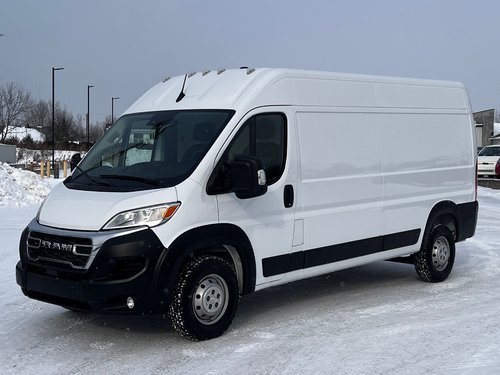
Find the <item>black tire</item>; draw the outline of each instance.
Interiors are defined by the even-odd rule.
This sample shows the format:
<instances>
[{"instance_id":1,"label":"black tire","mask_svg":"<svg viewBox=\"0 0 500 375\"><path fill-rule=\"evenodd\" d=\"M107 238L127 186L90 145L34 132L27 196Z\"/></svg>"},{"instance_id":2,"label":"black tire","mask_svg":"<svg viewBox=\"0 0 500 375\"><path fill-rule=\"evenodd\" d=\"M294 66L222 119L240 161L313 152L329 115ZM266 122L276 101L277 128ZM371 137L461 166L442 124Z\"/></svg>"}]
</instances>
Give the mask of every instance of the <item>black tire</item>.
<instances>
[{"instance_id":1,"label":"black tire","mask_svg":"<svg viewBox=\"0 0 500 375\"><path fill-rule=\"evenodd\" d=\"M449 228L443 225L436 225L431 231L421 249L414 257L414 266L419 277L423 280L429 282L440 282L445 280L449 275L453 267L455 256L455 241L452 233Z\"/></svg>"},{"instance_id":2,"label":"black tire","mask_svg":"<svg viewBox=\"0 0 500 375\"><path fill-rule=\"evenodd\" d=\"M230 325L237 311L239 295L237 279L234 271L224 259L208 255L195 258L184 267L179 276L168 312L173 328L186 338L197 341L210 339L222 335Z\"/></svg>"}]
</instances>

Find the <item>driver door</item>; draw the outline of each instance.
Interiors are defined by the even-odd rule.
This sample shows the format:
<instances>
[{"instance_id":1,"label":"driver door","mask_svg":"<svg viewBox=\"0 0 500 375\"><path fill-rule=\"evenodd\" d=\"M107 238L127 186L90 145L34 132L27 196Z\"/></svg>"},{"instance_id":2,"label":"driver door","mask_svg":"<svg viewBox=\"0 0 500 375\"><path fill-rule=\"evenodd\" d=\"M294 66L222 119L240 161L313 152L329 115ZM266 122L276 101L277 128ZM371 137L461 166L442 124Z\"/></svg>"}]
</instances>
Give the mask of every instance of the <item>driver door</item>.
<instances>
[{"instance_id":1,"label":"driver door","mask_svg":"<svg viewBox=\"0 0 500 375\"><path fill-rule=\"evenodd\" d=\"M217 198L219 213L219 222L235 224L241 228L247 235L252 245L255 256L256 268L256 285L280 280L286 274L288 257L291 251L293 241L295 212L296 204L295 200L297 184L297 154L295 133L292 129L292 122L291 109L287 107L258 108L260 109L251 112L244 117L223 149L221 159L230 161L239 155L255 157L262 161L266 175L268 190L264 195L247 199L238 199L234 193L218 194Z\"/></svg>"}]
</instances>

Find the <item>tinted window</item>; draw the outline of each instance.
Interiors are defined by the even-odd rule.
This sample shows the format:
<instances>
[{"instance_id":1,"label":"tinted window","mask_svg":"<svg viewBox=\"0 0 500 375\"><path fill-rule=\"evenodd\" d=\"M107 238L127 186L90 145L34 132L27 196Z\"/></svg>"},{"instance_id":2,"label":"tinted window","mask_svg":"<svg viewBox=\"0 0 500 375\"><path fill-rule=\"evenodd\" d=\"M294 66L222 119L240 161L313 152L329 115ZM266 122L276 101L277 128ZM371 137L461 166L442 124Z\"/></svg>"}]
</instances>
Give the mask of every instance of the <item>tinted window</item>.
<instances>
[{"instance_id":1,"label":"tinted window","mask_svg":"<svg viewBox=\"0 0 500 375\"><path fill-rule=\"evenodd\" d=\"M224 155L223 159L231 161L238 155L252 156L261 160L264 166L268 185L277 181L281 176L285 167L286 151L286 117L282 114L273 113L271 114L261 114L254 116L245 122L229 146Z\"/></svg>"},{"instance_id":2,"label":"tinted window","mask_svg":"<svg viewBox=\"0 0 500 375\"><path fill-rule=\"evenodd\" d=\"M500 147L485 147L479 152L478 156L500 156Z\"/></svg>"}]
</instances>

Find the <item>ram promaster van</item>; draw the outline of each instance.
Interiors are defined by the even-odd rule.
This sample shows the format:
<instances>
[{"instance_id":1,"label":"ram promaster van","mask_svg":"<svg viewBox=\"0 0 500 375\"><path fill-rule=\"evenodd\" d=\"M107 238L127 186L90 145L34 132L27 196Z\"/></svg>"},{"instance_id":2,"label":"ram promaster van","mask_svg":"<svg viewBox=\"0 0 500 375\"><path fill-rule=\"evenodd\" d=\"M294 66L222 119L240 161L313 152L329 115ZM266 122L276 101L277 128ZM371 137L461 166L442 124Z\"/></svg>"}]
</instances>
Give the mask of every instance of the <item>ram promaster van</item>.
<instances>
[{"instance_id":1,"label":"ram promaster van","mask_svg":"<svg viewBox=\"0 0 500 375\"><path fill-rule=\"evenodd\" d=\"M380 260L397 260L414 264L418 277L429 282L445 281L453 267L456 243L474 235L477 217L476 182L476 151L474 127L468 96L461 83L278 69L244 69L208 71L167 78L148 91L128 109L91 149L71 176L55 187L41 206L36 217L25 230L20 241L20 260L16 268L17 282L28 297L78 310L118 313L167 313L175 329L188 339L201 340L218 337L229 327L236 313L239 297L261 289Z\"/></svg>"}]
</instances>

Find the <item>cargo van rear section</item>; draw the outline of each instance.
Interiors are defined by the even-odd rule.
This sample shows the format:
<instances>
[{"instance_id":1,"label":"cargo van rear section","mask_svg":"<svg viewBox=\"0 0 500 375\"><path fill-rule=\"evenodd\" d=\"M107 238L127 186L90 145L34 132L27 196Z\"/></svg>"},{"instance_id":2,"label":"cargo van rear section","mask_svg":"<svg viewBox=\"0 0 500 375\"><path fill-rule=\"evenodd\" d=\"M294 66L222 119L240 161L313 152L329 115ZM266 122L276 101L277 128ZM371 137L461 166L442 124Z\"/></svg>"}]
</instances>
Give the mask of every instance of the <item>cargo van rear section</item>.
<instances>
[{"instance_id":1,"label":"cargo van rear section","mask_svg":"<svg viewBox=\"0 0 500 375\"><path fill-rule=\"evenodd\" d=\"M201 340L217 337L229 327L235 315L240 296L272 286L380 260L394 259L413 264L420 279L431 282L444 281L451 272L455 257L455 243L474 236L477 217L475 132L467 92L461 83L282 69L244 69L198 73L166 79L144 94L117 121L82 160L73 174L52 191L20 239L20 261L16 268L17 281L26 296L77 310L123 313L167 313L174 328L187 338Z\"/></svg>"}]
</instances>

